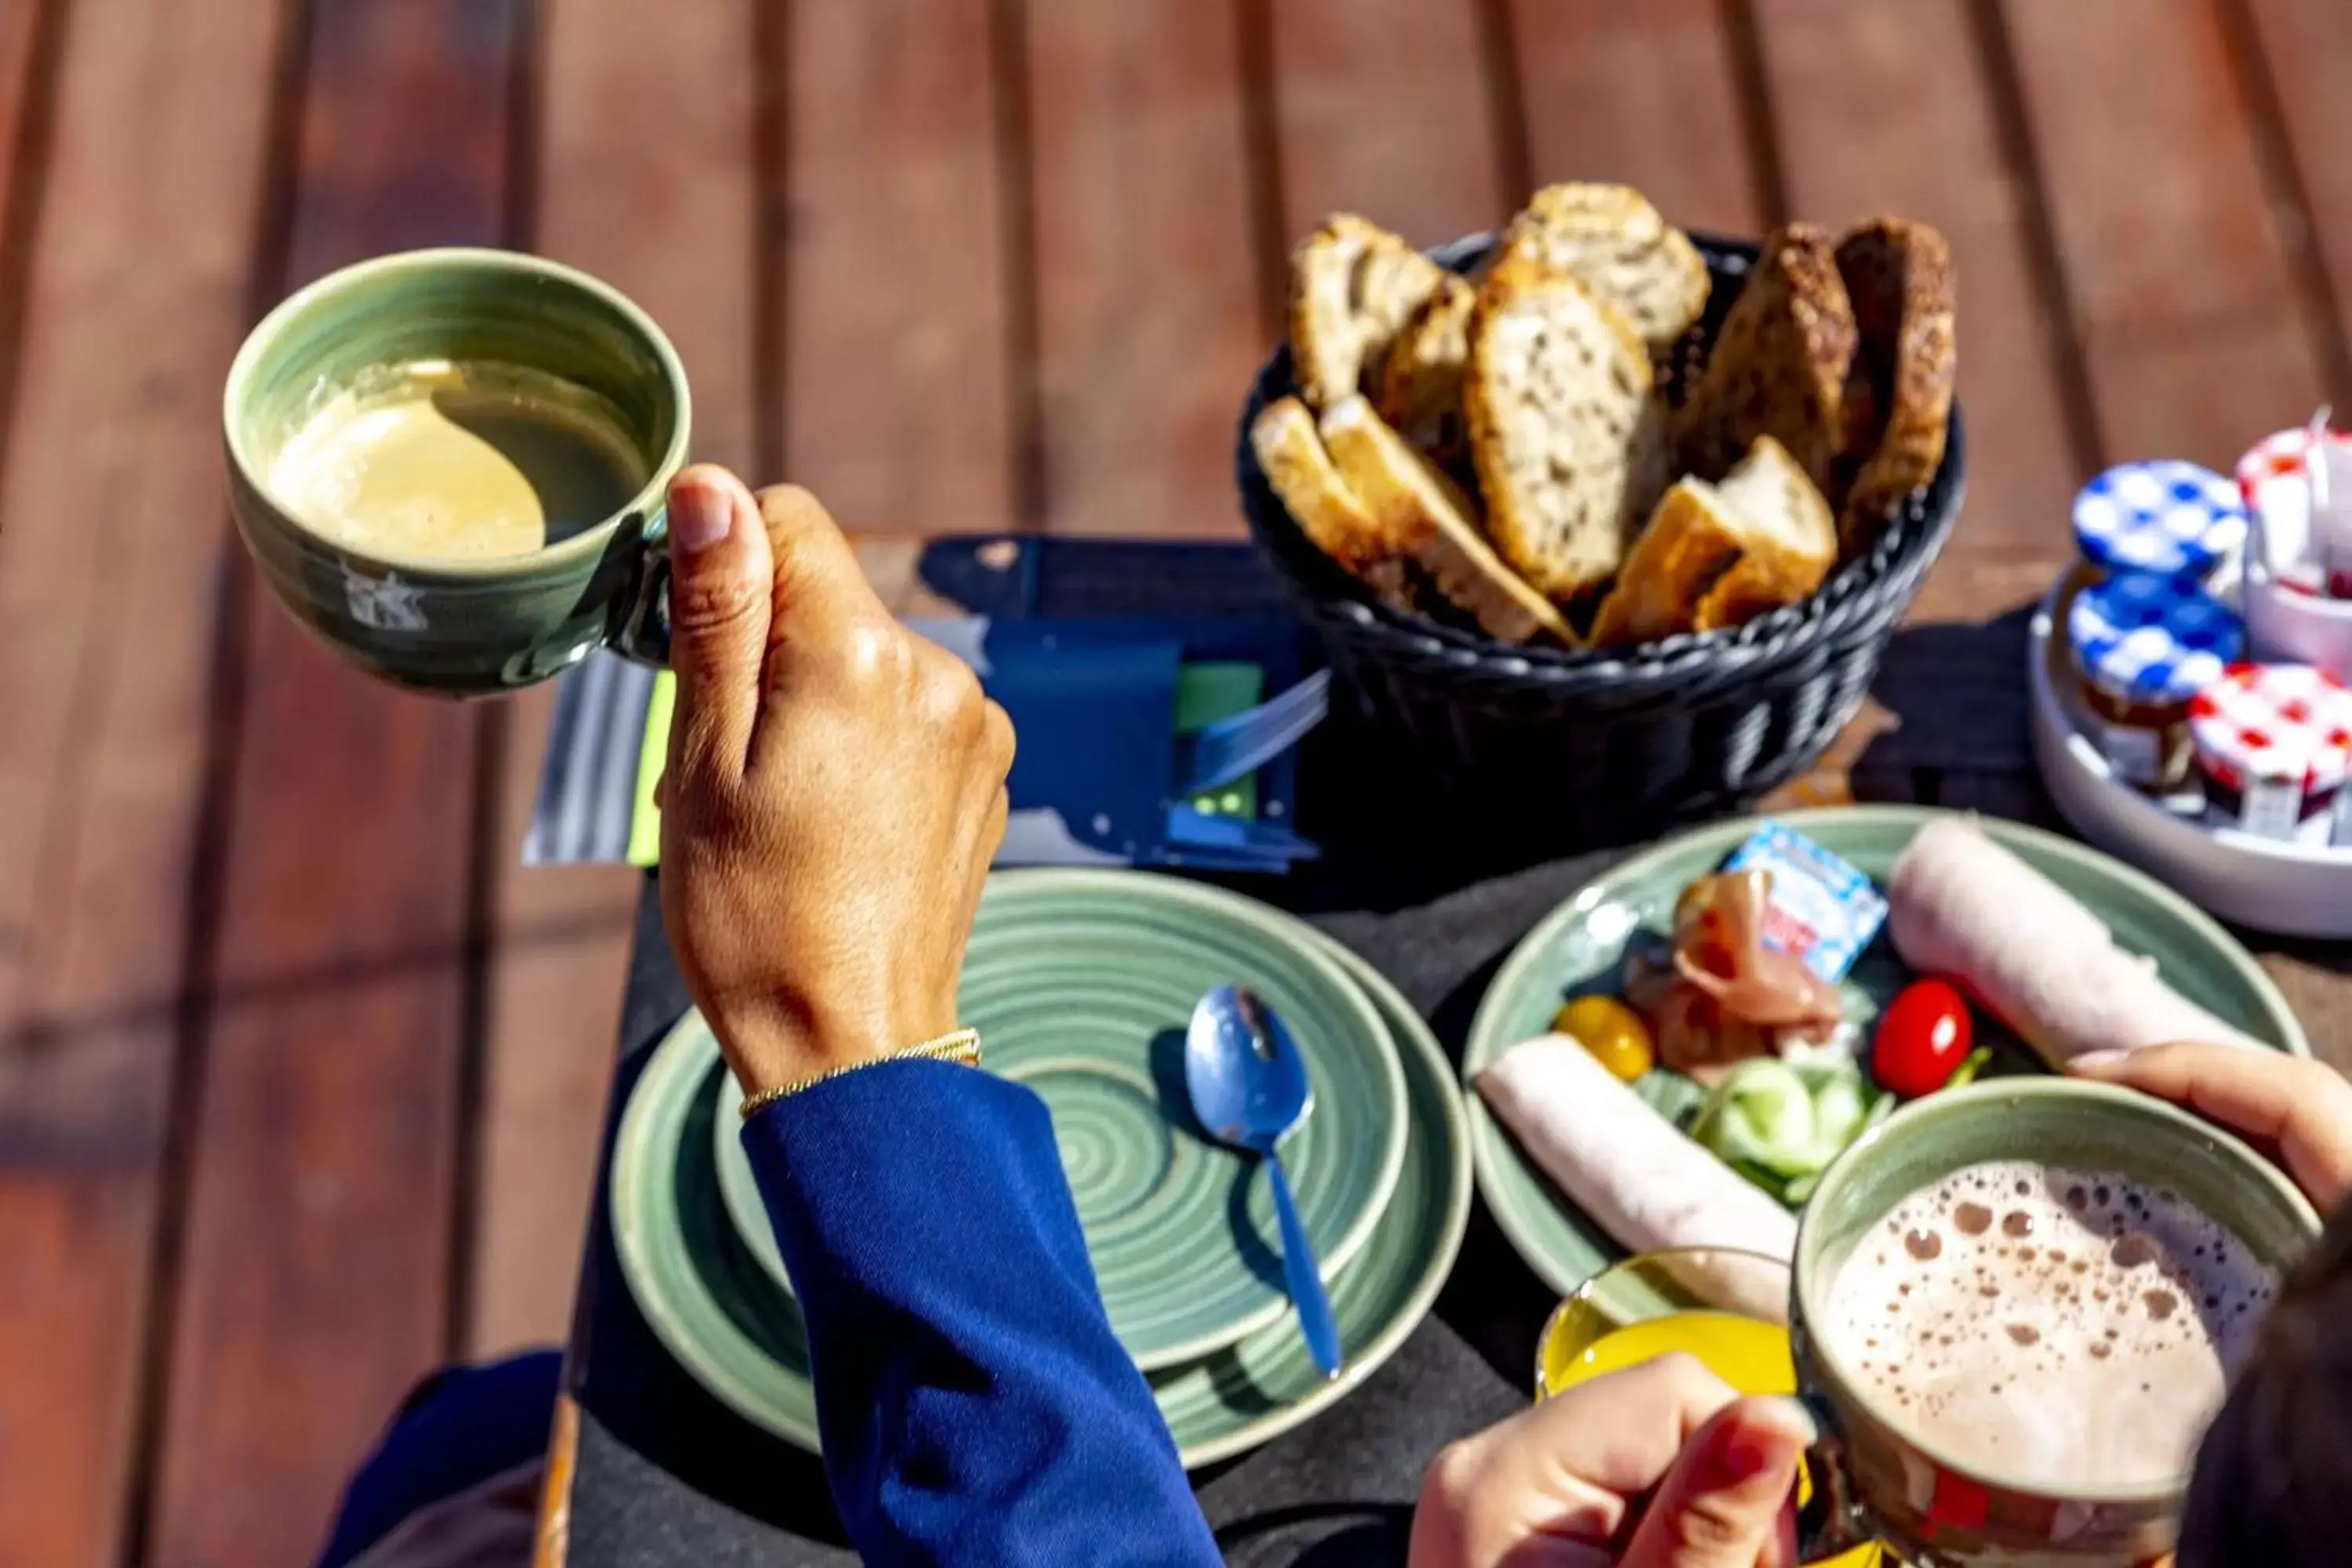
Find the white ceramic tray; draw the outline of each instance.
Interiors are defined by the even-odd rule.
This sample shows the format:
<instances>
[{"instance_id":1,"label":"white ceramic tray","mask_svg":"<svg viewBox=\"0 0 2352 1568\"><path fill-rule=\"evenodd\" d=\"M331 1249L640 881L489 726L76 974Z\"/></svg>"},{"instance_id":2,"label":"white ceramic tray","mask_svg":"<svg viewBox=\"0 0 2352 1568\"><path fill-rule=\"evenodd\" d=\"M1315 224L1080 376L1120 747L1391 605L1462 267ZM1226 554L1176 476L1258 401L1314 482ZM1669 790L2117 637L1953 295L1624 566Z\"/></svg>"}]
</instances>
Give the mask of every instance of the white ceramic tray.
<instances>
[{"instance_id":1,"label":"white ceramic tray","mask_svg":"<svg viewBox=\"0 0 2352 1568\"><path fill-rule=\"evenodd\" d=\"M2029 661L2035 754L2045 784L2063 815L2085 839L2152 874L2210 911L2239 925L2282 934L2338 938L2352 936L2352 847L2308 848L2198 824L2118 782L2088 733L2063 639L2053 637L2074 592L2089 575L2079 565L2054 586L2032 618Z\"/></svg>"}]
</instances>

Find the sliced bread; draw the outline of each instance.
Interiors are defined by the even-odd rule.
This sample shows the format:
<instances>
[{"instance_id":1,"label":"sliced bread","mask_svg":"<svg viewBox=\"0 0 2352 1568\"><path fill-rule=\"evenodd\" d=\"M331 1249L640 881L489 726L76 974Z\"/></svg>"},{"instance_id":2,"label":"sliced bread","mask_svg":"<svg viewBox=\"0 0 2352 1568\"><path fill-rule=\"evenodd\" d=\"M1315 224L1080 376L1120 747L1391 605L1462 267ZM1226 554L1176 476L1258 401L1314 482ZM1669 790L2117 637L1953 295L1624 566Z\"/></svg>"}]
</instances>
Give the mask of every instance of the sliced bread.
<instances>
[{"instance_id":1,"label":"sliced bread","mask_svg":"<svg viewBox=\"0 0 2352 1568\"><path fill-rule=\"evenodd\" d=\"M1488 509L1488 532L1504 559L1538 589L1556 600L1568 601L1600 584L1620 566L1633 531L1664 485L1664 457L1648 352L1624 315L1570 275L1523 249L1507 253L1483 281L1473 314L1465 401L1476 473Z\"/></svg>"},{"instance_id":2,"label":"sliced bread","mask_svg":"<svg viewBox=\"0 0 2352 1568\"><path fill-rule=\"evenodd\" d=\"M1517 646L1542 635L1573 647L1576 636L1558 609L1513 573L1481 536L1464 492L1384 423L1360 395L1336 402L1321 417L1319 430L1331 459L1354 493L1362 498L1380 534L1428 588L1497 641Z\"/></svg>"},{"instance_id":3,"label":"sliced bread","mask_svg":"<svg viewBox=\"0 0 2352 1568\"><path fill-rule=\"evenodd\" d=\"M1818 489L1833 494L1835 463L1845 439L1841 405L1858 340L1854 318L1828 236L1811 225L1790 225L1769 237L1675 421L1675 443L1683 470L1711 480L1728 473L1759 436L1770 436L1787 448Z\"/></svg>"},{"instance_id":4,"label":"sliced bread","mask_svg":"<svg viewBox=\"0 0 2352 1568\"><path fill-rule=\"evenodd\" d=\"M1696 607L1706 592L1738 559L1743 533L1739 521L1726 507L1716 486L1685 477L1668 489L1638 537L1614 585L1602 600L1593 625L1591 642L1596 648L1619 648L1695 629Z\"/></svg>"},{"instance_id":5,"label":"sliced bread","mask_svg":"<svg viewBox=\"0 0 2352 1568\"><path fill-rule=\"evenodd\" d=\"M1687 237L1667 223L1642 194L1624 185L1569 183L1550 185L1537 192L1506 231L1505 247L1528 247L1542 259L1569 272L1625 313L1654 355L1663 356L1703 312L1711 286L1705 260Z\"/></svg>"},{"instance_id":6,"label":"sliced bread","mask_svg":"<svg viewBox=\"0 0 2352 1568\"><path fill-rule=\"evenodd\" d=\"M1800 602L1818 591L1839 557L1836 524L1826 499L1781 445L1769 437L1759 437L1741 463L1716 488L1722 501L1741 527L1740 555L1697 603L1693 627L1699 632L1734 626L1784 605Z\"/></svg>"},{"instance_id":7,"label":"sliced bread","mask_svg":"<svg viewBox=\"0 0 2352 1568\"><path fill-rule=\"evenodd\" d=\"M1855 318L1859 341L1845 386L1843 444L1834 481L1843 489L1838 531L1849 554L1864 546L1896 504L1929 481L1943 460L1957 374L1956 277L1948 243L1928 225L1882 217L1852 229L1838 244L1834 257Z\"/></svg>"},{"instance_id":8,"label":"sliced bread","mask_svg":"<svg viewBox=\"0 0 2352 1568\"><path fill-rule=\"evenodd\" d=\"M1374 402L1384 419L1418 449L1446 470L1458 475L1471 472L1469 435L1463 405L1463 384L1468 355L1468 331L1476 291L1460 279L1449 277L1406 326L1389 350Z\"/></svg>"},{"instance_id":9,"label":"sliced bread","mask_svg":"<svg viewBox=\"0 0 2352 1568\"><path fill-rule=\"evenodd\" d=\"M1320 411L1376 381L1383 354L1412 317L1452 276L1398 236L1351 214L1334 216L1299 245L1293 257L1289 329L1296 380L1308 405Z\"/></svg>"},{"instance_id":10,"label":"sliced bread","mask_svg":"<svg viewBox=\"0 0 2352 1568\"><path fill-rule=\"evenodd\" d=\"M1376 597L1394 609L1417 611L1417 583L1403 563L1409 553L1385 534L1365 500L1339 471L1325 446L1313 416L1297 397L1285 397L1265 406L1251 426L1251 442L1255 456L1268 482L1311 543L1372 590Z\"/></svg>"}]
</instances>

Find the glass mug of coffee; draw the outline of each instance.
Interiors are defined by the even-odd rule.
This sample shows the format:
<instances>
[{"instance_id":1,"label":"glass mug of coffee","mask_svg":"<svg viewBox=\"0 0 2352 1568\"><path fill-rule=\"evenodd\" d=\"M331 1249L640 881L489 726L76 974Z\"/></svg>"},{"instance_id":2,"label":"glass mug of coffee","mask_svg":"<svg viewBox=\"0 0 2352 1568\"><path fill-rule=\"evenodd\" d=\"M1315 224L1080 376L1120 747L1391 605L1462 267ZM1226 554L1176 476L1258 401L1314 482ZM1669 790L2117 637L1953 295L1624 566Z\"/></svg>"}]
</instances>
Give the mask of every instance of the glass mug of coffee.
<instances>
[{"instance_id":1,"label":"glass mug of coffee","mask_svg":"<svg viewBox=\"0 0 2352 1568\"><path fill-rule=\"evenodd\" d=\"M223 412L234 514L266 584L303 626L366 672L406 688L451 696L492 695L549 679L603 646L653 664L667 662L665 488L684 463L690 433L690 397L679 356L650 317L619 292L582 272L528 255L481 249L436 249L383 257L333 273L289 297L253 330L232 364Z\"/></svg>"},{"instance_id":2,"label":"glass mug of coffee","mask_svg":"<svg viewBox=\"0 0 2352 1568\"><path fill-rule=\"evenodd\" d=\"M1800 1392L1825 1434L1813 1461L1814 1503L1803 1512L1806 1560L1875 1537L1910 1564L2054 1568L2150 1563L2170 1550L2197 1444L2277 1289L2281 1273L2319 1233L2319 1219L2291 1181L2237 1140L2174 1106L2121 1089L2062 1079L2003 1079L1922 1100L1868 1133L1826 1172L1801 1218L1788 1313Z\"/></svg>"}]
</instances>

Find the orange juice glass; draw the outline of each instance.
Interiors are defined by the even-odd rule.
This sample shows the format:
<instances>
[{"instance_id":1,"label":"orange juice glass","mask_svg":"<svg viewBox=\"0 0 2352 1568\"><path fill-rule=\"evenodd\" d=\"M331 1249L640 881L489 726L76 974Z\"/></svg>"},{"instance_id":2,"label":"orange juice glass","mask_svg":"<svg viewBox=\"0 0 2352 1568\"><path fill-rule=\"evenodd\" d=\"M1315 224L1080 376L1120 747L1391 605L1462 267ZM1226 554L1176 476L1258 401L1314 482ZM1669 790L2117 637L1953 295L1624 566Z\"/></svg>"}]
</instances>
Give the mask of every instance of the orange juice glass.
<instances>
[{"instance_id":1,"label":"orange juice glass","mask_svg":"<svg viewBox=\"0 0 2352 1568\"><path fill-rule=\"evenodd\" d=\"M1742 1394L1791 1395L1797 1385L1788 1333L1789 1266L1776 1258L1726 1249L1679 1249L1636 1256L1601 1272L1560 1303L1544 1328L1538 1350L1534 1385L1537 1400L1556 1396L1583 1382L1671 1352L1687 1352ZM1874 1544L1828 1560L1828 1568L1871 1568L1891 1563Z\"/></svg>"}]
</instances>

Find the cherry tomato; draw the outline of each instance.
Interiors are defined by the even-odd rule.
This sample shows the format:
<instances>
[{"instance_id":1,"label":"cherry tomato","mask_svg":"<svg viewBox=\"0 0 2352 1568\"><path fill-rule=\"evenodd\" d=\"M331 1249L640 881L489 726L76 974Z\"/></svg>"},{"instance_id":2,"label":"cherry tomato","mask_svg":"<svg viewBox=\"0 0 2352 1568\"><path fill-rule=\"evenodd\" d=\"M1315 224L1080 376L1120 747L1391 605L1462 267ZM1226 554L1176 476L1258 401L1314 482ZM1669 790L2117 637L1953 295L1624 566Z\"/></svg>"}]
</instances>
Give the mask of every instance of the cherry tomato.
<instances>
[{"instance_id":1,"label":"cherry tomato","mask_svg":"<svg viewBox=\"0 0 2352 1568\"><path fill-rule=\"evenodd\" d=\"M1923 1097L1947 1086L1972 1047L1972 1017L1966 1002L1952 984L1932 978L1915 981L1895 995L1878 1019L1872 1051L1872 1076L1880 1086L1906 1100Z\"/></svg>"},{"instance_id":2,"label":"cherry tomato","mask_svg":"<svg viewBox=\"0 0 2352 1568\"><path fill-rule=\"evenodd\" d=\"M1654 1054L1649 1030L1638 1014L1617 998L1601 994L1588 994L1566 1003L1555 1016L1554 1026L1558 1031L1574 1037L1615 1077L1628 1083L1642 1077L1652 1067Z\"/></svg>"}]
</instances>

